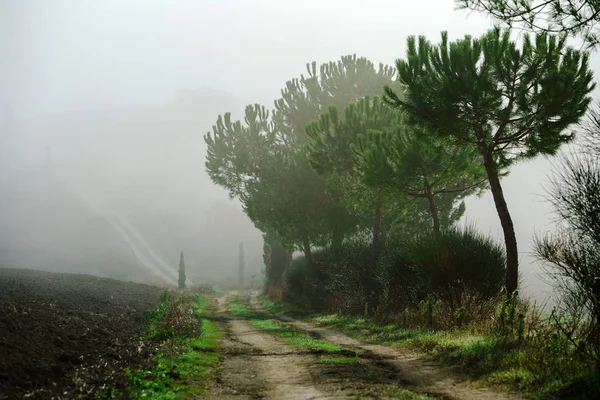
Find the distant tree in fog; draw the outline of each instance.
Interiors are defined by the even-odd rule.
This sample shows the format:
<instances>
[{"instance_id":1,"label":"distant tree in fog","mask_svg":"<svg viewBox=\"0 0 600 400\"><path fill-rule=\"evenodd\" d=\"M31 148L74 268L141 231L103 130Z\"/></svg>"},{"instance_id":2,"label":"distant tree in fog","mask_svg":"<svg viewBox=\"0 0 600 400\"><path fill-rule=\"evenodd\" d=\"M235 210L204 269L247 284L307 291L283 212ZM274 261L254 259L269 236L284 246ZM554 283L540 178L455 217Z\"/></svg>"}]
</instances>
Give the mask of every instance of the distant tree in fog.
<instances>
[{"instance_id":1,"label":"distant tree in fog","mask_svg":"<svg viewBox=\"0 0 600 400\"><path fill-rule=\"evenodd\" d=\"M238 259L238 265L239 271L238 269L239 277L239 283L242 284L244 283L244 251L243 242L240 242L239 246Z\"/></svg>"},{"instance_id":2,"label":"distant tree in fog","mask_svg":"<svg viewBox=\"0 0 600 400\"><path fill-rule=\"evenodd\" d=\"M182 250L180 254L179 269L178 273L179 271L178 284L180 289L184 289L186 286L186 282L185 284L186 278L185 265L183 252Z\"/></svg>"},{"instance_id":3,"label":"distant tree in fog","mask_svg":"<svg viewBox=\"0 0 600 400\"><path fill-rule=\"evenodd\" d=\"M357 225L356 216L337 200L334 193L327 190L326 177L320 175L310 166L306 146L308 139L305 126L332 103L342 109L347 104L366 95L377 95L382 93L383 87L394 83L394 69L382 64L377 67L367 59L354 56L345 56L340 60L324 64L317 68L317 63L307 64L307 74L287 82L272 112L259 105L247 105L244 121L232 121L230 112L220 116L212 131L204 135L207 145L206 168L213 182L229 190L230 196L239 198L242 202L246 213L259 229L274 240L273 245L282 246L288 251L296 249L303 250L307 258L311 259L311 245L340 244L344 236L354 231Z\"/></svg>"}]
</instances>

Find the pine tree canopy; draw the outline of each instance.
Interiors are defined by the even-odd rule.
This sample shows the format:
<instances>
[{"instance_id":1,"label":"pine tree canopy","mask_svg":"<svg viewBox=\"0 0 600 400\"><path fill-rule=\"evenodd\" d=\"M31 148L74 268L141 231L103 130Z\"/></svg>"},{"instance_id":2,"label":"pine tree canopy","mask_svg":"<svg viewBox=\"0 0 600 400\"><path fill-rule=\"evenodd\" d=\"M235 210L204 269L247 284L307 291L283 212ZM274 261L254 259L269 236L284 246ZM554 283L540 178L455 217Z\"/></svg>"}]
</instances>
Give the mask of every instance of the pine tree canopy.
<instances>
[{"instance_id":1,"label":"pine tree canopy","mask_svg":"<svg viewBox=\"0 0 600 400\"><path fill-rule=\"evenodd\" d=\"M539 33L534 36L524 35L520 46L510 39L510 31L495 28L479 38L468 36L449 43L447 32L443 32L440 45L433 45L423 37L409 37L406 58L397 60L399 81L406 88L401 99L391 87L386 87L384 99L388 104L407 113L410 122L441 139L448 139L460 146L476 148L481 156L505 238L507 261L506 290L512 294L518 287L518 251L515 231L499 177L518 159L534 157L539 154L555 154L561 145L573 140L573 134L565 131L572 125L577 123L585 113L591 100L589 94L594 87L593 76L589 68L588 54L566 46L565 39L545 33Z\"/></svg>"},{"instance_id":2,"label":"pine tree canopy","mask_svg":"<svg viewBox=\"0 0 600 400\"><path fill-rule=\"evenodd\" d=\"M362 184L378 193L373 195L371 202L388 197L394 203L400 202L397 196L407 196L425 198L432 202L436 196L447 194L454 199L451 203L484 186L485 176L481 164L476 162L480 157L475 147L452 146L448 141L418 132L416 128L405 123L402 114L386 105L379 97L371 98L367 96L346 106L342 119L333 105L316 120L307 125L307 133L310 139L308 146L311 165L319 172L328 175L328 186L330 190L340 189L344 197L365 196L365 188L359 191L354 190ZM452 207L444 210L452 213ZM385 201L386 208L391 206ZM452 220L444 217L444 221Z\"/></svg>"},{"instance_id":3,"label":"pine tree canopy","mask_svg":"<svg viewBox=\"0 0 600 400\"><path fill-rule=\"evenodd\" d=\"M342 109L350 102L368 95L380 95L385 85L394 85L395 69L381 64L377 69L368 59L345 55L341 60L319 66L315 63L307 64L307 75L287 82L271 113L259 105L247 106L244 121L232 121L229 113L219 117L212 131L204 137L208 147L206 159L206 168L213 182L227 189L231 197L236 197L241 200L245 211L259 229L276 235L283 246L297 246L307 240L312 243L321 243L336 230L346 231L355 229L356 221L346 208L334 199L333 194L327 191L325 179L310 166L306 146L306 125L331 105L338 105Z\"/></svg>"},{"instance_id":4,"label":"pine tree canopy","mask_svg":"<svg viewBox=\"0 0 600 400\"><path fill-rule=\"evenodd\" d=\"M523 27L532 31L581 37L589 47L596 47L600 42L600 32L598 28L598 22L600 22L600 0L594 0L458 0L454 0L459 9L468 9L489 14L497 21L505 23L510 27Z\"/></svg>"},{"instance_id":5,"label":"pine tree canopy","mask_svg":"<svg viewBox=\"0 0 600 400\"><path fill-rule=\"evenodd\" d=\"M452 137L458 142L476 145L482 153L492 152L499 167L507 166L517 159L535 156L539 154L554 154L562 144L572 140L573 135L565 130L580 119L587 109L590 99L589 94L594 86L592 73L589 69L588 54L565 46L564 40L548 34L524 35L521 47L510 39L510 31L496 28L477 39L467 36L454 42L449 42L447 33L443 31L440 45L433 45L423 37L409 37L406 59L397 60L399 79L407 88L405 99L400 99L392 88L386 88L384 99L391 105L405 110L415 122L442 136Z\"/></svg>"}]
</instances>

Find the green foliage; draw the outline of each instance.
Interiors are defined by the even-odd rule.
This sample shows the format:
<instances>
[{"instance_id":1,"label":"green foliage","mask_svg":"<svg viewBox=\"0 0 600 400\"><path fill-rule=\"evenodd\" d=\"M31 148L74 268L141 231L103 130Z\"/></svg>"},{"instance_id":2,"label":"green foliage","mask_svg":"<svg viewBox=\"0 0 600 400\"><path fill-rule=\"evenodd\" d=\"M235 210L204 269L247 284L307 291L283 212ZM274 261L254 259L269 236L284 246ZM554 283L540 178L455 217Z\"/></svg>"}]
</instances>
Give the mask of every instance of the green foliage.
<instances>
[{"instance_id":1,"label":"green foliage","mask_svg":"<svg viewBox=\"0 0 600 400\"><path fill-rule=\"evenodd\" d=\"M529 0L454 0L460 9L469 9L488 14L496 20L511 26L516 26L539 32L556 33L581 37L589 47L597 47L600 41L598 26L600 19L598 12L600 4L597 0L547 0L536 2Z\"/></svg>"},{"instance_id":2,"label":"green foliage","mask_svg":"<svg viewBox=\"0 0 600 400\"><path fill-rule=\"evenodd\" d=\"M330 106L325 112L321 113L320 118L309 123L306 128L307 135L311 138L308 144L311 165L320 173L333 172L340 174L352 172L355 163L353 157L352 147L356 142L358 137L370 130L393 128L401 123L400 115L382 102L378 96L371 98L367 96L355 102L351 102L343 110L345 114L340 117L338 109L334 106Z\"/></svg>"},{"instance_id":3,"label":"green foliage","mask_svg":"<svg viewBox=\"0 0 600 400\"><path fill-rule=\"evenodd\" d=\"M133 371L127 369L126 374L129 379L129 398L168 399L179 399L194 394L201 395L205 392L198 388L198 382L208 379L210 370L218 360L218 356L214 351L217 341L218 334L215 324L211 321L205 318L205 310L210 301L207 295L184 295L174 298L170 298L161 292L161 297L166 300L161 302L153 314L148 334L145 340L151 340L162 349L152 358L153 368ZM194 321L193 326L184 325L184 329L178 329L176 321L190 314ZM170 329L166 328L165 320L174 325ZM177 320L171 317L169 313L180 316Z\"/></svg>"},{"instance_id":4,"label":"green foliage","mask_svg":"<svg viewBox=\"0 0 600 400\"><path fill-rule=\"evenodd\" d=\"M532 42L530 35L524 35L521 49L511 40L509 30L494 29L477 39L467 36L450 44L446 31L442 33L442 42L435 47L423 37L409 37L406 59L397 61L399 79L407 87L401 98L390 88L386 88L385 100L391 105L402 108L416 121L431 129L432 134L451 137L474 145L483 153L493 153L494 161L500 169L523 157L533 157L539 154L554 154L561 145L574 137L563 132L571 125L577 123L586 111L591 99L588 95L594 87L592 73L589 69L588 54L565 46L565 42L552 35L537 34Z\"/></svg>"},{"instance_id":5,"label":"green foliage","mask_svg":"<svg viewBox=\"0 0 600 400\"><path fill-rule=\"evenodd\" d=\"M439 235L429 232L402 240L389 238L383 243L381 259L377 269L373 270L369 265L370 243L367 237L357 237L346 240L341 248L321 250L313 253L313 263L308 263L302 256L294 260L287 278L286 294L288 301L306 308L364 314L365 303L368 315L377 315L382 322L389 315L402 313L407 306L413 306L433 295L455 311L463 305L465 295L472 294L483 300L495 297L499 293L503 280L505 268L504 252L498 245L471 227L465 230L451 229L444 231Z\"/></svg>"},{"instance_id":6,"label":"green foliage","mask_svg":"<svg viewBox=\"0 0 600 400\"><path fill-rule=\"evenodd\" d=\"M534 243L534 250L538 259L544 262L548 269L548 274L557 296L557 308L559 317L553 312L556 325L576 344L580 352L596 362L600 367L600 184L600 163L597 157L590 155L564 159L555 170L555 174L549 191L550 199L553 204L561 222L558 232L536 239Z\"/></svg>"},{"instance_id":7,"label":"green foliage","mask_svg":"<svg viewBox=\"0 0 600 400\"><path fill-rule=\"evenodd\" d=\"M171 292L167 289L162 289L159 294L159 303L163 303L167 302L171 300L172 296Z\"/></svg>"},{"instance_id":8,"label":"green foliage","mask_svg":"<svg viewBox=\"0 0 600 400\"><path fill-rule=\"evenodd\" d=\"M367 186L386 189L417 200L426 207L431 219L433 229L437 232L458 220L464 211L464 203L460 200L484 187L485 177L477 150L472 147L454 145L446 140L430 135L417 128L399 120L396 124L382 129L364 130L353 147L358 172Z\"/></svg>"},{"instance_id":9,"label":"green foliage","mask_svg":"<svg viewBox=\"0 0 600 400\"><path fill-rule=\"evenodd\" d=\"M162 336L169 336L170 331L167 327L167 331L161 324L167 312L172 308L171 295L167 289L163 289L160 293L160 300L159 305L155 309L150 312L148 320L148 332L146 336L149 340L155 338Z\"/></svg>"},{"instance_id":10,"label":"green foliage","mask_svg":"<svg viewBox=\"0 0 600 400\"><path fill-rule=\"evenodd\" d=\"M389 288L385 287L382 292L379 296L378 301L373 311L372 319L375 324L380 324L384 322L389 306ZM365 312L365 316L369 316Z\"/></svg>"},{"instance_id":11,"label":"green foliage","mask_svg":"<svg viewBox=\"0 0 600 400\"><path fill-rule=\"evenodd\" d=\"M521 47L510 39L510 31L496 28L477 39L467 36L454 42L449 42L447 32L443 32L440 45L433 45L423 37L409 37L406 58L397 60L399 81L407 87L400 97L392 88L386 88L384 98L388 104L403 110L409 115L411 122L425 129L428 134L451 139L458 145L476 148L481 156L504 233L507 258L507 272L506 287L509 293L517 289L518 279L518 251L513 222L507 207L499 178L516 161L542 154L555 154L561 145L572 140L573 135L563 132L571 125L577 123L586 111L590 101L589 94L594 87L592 73L589 69L588 54L565 46L564 39L543 33L536 35L533 42L529 35L524 35Z\"/></svg>"},{"instance_id":12,"label":"green foliage","mask_svg":"<svg viewBox=\"0 0 600 400\"><path fill-rule=\"evenodd\" d=\"M412 127L407 126L401 115L376 98L365 97L347 105L343 115L338 115L338 109L332 106L316 120L307 125L309 159L313 168L327 177L328 192L335 194L335 200L343 204L356 215L371 224L373 204L378 200L383 202L387 214L391 213L392 219L413 219L405 212L406 208L413 209L402 196L416 198L433 220L432 226L438 231L442 222L444 227L449 226L461 216L464 206L459 202L462 197L472 193L485 182L481 163L476 162L480 157L476 149L459 147L423 134ZM438 205L444 195L444 208Z\"/></svg>"},{"instance_id":13,"label":"green foliage","mask_svg":"<svg viewBox=\"0 0 600 400\"><path fill-rule=\"evenodd\" d=\"M408 256L424 273L428 290L440 297L443 301L453 305L458 303L464 290L469 290L477 292L485 298L495 297L501 289L505 273L505 257L503 248L486 236L478 232L472 225L463 229L450 229L437 236L428 231L416 236L405 245Z\"/></svg>"},{"instance_id":14,"label":"green foliage","mask_svg":"<svg viewBox=\"0 0 600 400\"><path fill-rule=\"evenodd\" d=\"M244 123L240 121L232 122L229 113L219 117L213 131L204 137L208 147L206 162L207 171L213 182L229 190L231 196L241 199L245 211L258 228L275 236L276 240L288 249L301 249L303 244L325 244L336 232L352 231L356 223L344 207L336 202L326 188L325 178L316 173L310 166L305 147L307 135L305 129L307 123L315 118L332 103L341 108L353 100L368 95L380 94L384 86L393 83L394 72L392 68L380 65L378 69L368 60L354 56L346 56L339 61L324 64L317 71L316 62L307 66L308 76L288 81L281 93L282 97L275 102L276 109L271 113L261 106L253 105L246 108Z\"/></svg>"}]
</instances>

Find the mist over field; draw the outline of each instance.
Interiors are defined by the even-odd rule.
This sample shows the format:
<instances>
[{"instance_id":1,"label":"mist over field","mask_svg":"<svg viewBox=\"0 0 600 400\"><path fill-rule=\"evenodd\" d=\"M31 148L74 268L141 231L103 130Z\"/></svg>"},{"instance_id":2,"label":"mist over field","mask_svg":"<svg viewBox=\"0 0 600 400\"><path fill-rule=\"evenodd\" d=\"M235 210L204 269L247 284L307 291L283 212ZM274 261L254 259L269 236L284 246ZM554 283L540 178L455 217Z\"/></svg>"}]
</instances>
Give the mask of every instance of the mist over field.
<instances>
[{"instance_id":1,"label":"mist over field","mask_svg":"<svg viewBox=\"0 0 600 400\"><path fill-rule=\"evenodd\" d=\"M151 272L166 265L176 270L180 250L185 254L190 280L236 278L238 243L244 242L248 278L263 268L261 234L244 214L240 205L210 181L204 166L206 146L202 136L211 129L218 115L229 111L241 118L245 104L260 103L270 108L286 81L302 74L308 61L326 62L351 53L391 65L406 52L406 36L415 34L437 39L441 30L448 30L452 39L468 34L479 35L489 28L491 21L481 15L454 11L453 1L433 0L415 2L395 1L183 1L23 1L0 1L0 105L0 266L86 273L135 281L164 283ZM538 277L539 267L530 255L530 243L535 233L544 233L552 227L551 207L544 199L544 184L550 171L550 161L541 158L518 164L502 182L515 223L525 292L539 296L548 289ZM502 243L501 227L489 192L478 198L469 198L462 223L472 223ZM598 66L598 56L594 53L592 69Z\"/></svg>"},{"instance_id":2,"label":"mist over field","mask_svg":"<svg viewBox=\"0 0 600 400\"><path fill-rule=\"evenodd\" d=\"M211 183L204 172L201 133L218 111L218 104L225 108L235 107L237 100L228 94L206 89L195 90L182 91L163 107L128 109L105 112L76 112L19 122L15 120L4 136L10 139L3 155L1 226L1 263L5 265L64 272L81 272L136 281L159 283L151 272L151 266L160 267L166 264L174 269L178 264L180 250L185 254L190 280L237 277L237 249L240 241L247 245L248 274L258 274L262 266L262 238L237 205Z\"/></svg>"}]
</instances>

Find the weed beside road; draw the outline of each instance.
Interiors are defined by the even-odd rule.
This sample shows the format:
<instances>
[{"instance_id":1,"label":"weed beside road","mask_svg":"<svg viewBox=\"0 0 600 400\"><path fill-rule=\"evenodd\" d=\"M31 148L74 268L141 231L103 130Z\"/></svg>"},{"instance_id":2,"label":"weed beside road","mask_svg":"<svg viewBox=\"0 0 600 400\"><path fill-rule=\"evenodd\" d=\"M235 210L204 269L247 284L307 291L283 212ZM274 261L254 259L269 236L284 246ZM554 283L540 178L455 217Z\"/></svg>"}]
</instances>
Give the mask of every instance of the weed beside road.
<instances>
[{"instance_id":1,"label":"weed beside road","mask_svg":"<svg viewBox=\"0 0 600 400\"><path fill-rule=\"evenodd\" d=\"M211 372L218 360L218 355L215 351L218 343L218 333L215 324L207 318L207 308L210 303L210 296L192 291L186 291L173 294L163 290L159 306L151 313L148 332L145 338L147 344L156 346L157 350L148 368L128 372L130 397L149 399L180 399L192 394L206 394L205 383L211 376Z\"/></svg>"}]
</instances>

